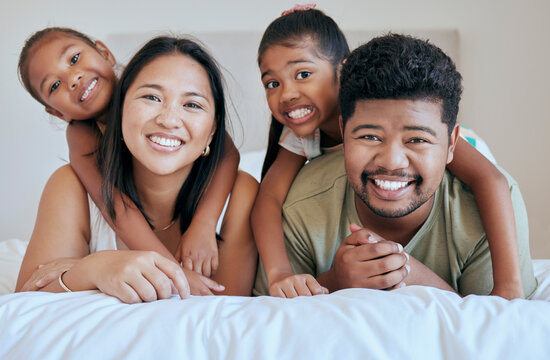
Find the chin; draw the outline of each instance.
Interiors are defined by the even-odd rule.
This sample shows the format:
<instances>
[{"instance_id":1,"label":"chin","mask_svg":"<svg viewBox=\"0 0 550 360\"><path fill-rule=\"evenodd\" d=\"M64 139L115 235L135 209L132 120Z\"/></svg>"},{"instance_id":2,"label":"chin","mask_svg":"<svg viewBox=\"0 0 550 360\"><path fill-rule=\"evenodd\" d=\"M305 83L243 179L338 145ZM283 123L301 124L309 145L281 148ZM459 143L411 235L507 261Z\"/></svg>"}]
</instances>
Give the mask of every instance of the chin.
<instances>
[{"instance_id":1,"label":"chin","mask_svg":"<svg viewBox=\"0 0 550 360\"><path fill-rule=\"evenodd\" d=\"M297 136L301 137L305 137L313 134L317 128L317 127L307 124L302 126L298 126L292 125L294 126L288 126Z\"/></svg>"},{"instance_id":2,"label":"chin","mask_svg":"<svg viewBox=\"0 0 550 360\"><path fill-rule=\"evenodd\" d=\"M404 204L403 203L399 204L396 202L391 202L373 203L365 193L358 193L359 197L364 204L369 208L371 212L380 217L387 218L401 218L406 216L410 214L416 210L426 202L422 199L417 199L413 201L410 201Z\"/></svg>"},{"instance_id":3,"label":"chin","mask_svg":"<svg viewBox=\"0 0 550 360\"><path fill-rule=\"evenodd\" d=\"M367 205L372 212L377 215L381 217L388 218L399 218L407 216L415 210L417 210L414 208L409 209L405 208L392 209L386 208L377 208L373 207L368 204Z\"/></svg>"}]
</instances>

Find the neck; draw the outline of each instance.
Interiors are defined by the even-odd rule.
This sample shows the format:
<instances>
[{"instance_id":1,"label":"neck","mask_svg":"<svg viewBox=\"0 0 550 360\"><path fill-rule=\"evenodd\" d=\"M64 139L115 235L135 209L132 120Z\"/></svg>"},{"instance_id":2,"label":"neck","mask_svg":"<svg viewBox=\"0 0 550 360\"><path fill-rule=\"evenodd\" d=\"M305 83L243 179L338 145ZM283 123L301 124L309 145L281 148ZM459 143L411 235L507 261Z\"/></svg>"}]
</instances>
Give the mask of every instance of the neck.
<instances>
[{"instance_id":1,"label":"neck","mask_svg":"<svg viewBox=\"0 0 550 360\"><path fill-rule=\"evenodd\" d=\"M379 216L370 210L356 194L355 196L355 204L359 218L363 226L373 231L385 239L399 243L405 247L418 231L427 219L433 206L434 200L433 196L420 207L408 215L398 218L390 218Z\"/></svg>"},{"instance_id":2,"label":"neck","mask_svg":"<svg viewBox=\"0 0 550 360\"><path fill-rule=\"evenodd\" d=\"M104 128L107 124L109 119L108 118L108 111L104 111L104 112L95 118L96 121L98 125L99 126Z\"/></svg>"},{"instance_id":3,"label":"neck","mask_svg":"<svg viewBox=\"0 0 550 360\"><path fill-rule=\"evenodd\" d=\"M191 166L169 175L159 175L151 173L134 159L134 180L138 194L144 210L155 229L162 229L173 221L176 202L177 197L182 186L189 174Z\"/></svg>"},{"instance_id":4,"label":"neck","mask_svg":"<svg viewBox=\"0 0 550 360\"><path fill-rule=\"evenodd\" d=\"M343 142L342 135L340 129L338 120L339 112L339 108L337 108L334 114L331 116L319 126L321 133L321 146L325 147L329 147L341 144Z\"/></svg>"}]
</instances>

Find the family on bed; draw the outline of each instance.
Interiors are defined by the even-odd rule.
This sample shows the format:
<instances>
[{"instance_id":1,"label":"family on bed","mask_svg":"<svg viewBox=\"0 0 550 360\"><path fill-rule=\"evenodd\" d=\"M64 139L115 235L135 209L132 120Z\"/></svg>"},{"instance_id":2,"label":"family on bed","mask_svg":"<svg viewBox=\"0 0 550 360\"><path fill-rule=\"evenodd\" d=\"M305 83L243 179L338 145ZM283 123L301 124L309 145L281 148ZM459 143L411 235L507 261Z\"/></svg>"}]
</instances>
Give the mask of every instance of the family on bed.
<instances>
[{"instance_id":1,"label":"family on bed","mask_svg":"<svg viewBox=\"0 0 550 360\"><path fill-rule=\"evenodd\" d=\"M70 28L46 28L31 35L21 51L18 71L24 87L51 114L66 121L70 163L55 171L43 190L34 229L19 274L16 291L70 292L96 289L130 303L194 295L267 295L283 297L314 296L352 287L391 290L410 285L431 286L463 294L491 294L509 299L528 297L537 287L529 252L527 214L517 183L474 146L482 142L472 131L455 124L462 90L461 77L450 58L430 42L393 33L375 38L350 53L346 39L334 20L308 4L288 10L268 26L259 45L258 64L272 118L261 183L238 168L239 154L225 129L226 111L222 76L216 62L198 42L184 37L156 37L145 44L128 63L119 79L114 71L115 58L106 45Z\"/></svg>"}]
</instances>

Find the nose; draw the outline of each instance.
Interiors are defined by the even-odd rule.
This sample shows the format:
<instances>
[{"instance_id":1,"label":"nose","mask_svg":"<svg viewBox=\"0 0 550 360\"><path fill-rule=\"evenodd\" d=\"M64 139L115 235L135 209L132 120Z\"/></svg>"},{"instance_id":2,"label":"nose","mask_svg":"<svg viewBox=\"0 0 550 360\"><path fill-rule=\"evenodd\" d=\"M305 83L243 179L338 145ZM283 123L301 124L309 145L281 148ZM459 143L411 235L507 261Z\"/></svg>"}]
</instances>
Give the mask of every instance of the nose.
<instances>
[{"instance_id":1,"label":"nose","mask_svg":"<svg viewBox=\"0 0 550 360\"><path fill-rule=\"evenodd\" d=\"M285 84L281 85L282 89L281 100L282 103L286 103L291 102L299 98L299 93L297 88L293 82L288 82Z\"/></svg>"},{"instance_id":2,"label":"nose","mask_svg":"<svg viewBox=\"0 0 550 360\"><path fill-rule=\"evenodd\" d=\"M375 159L375 165L386 170L391 171L409 168L409 160L407 155L407 151L406 147L402 144L398 142L390 142L383 145L379 147L379 151Z\"/></svg>"},{"instance_id":3,"label":"nose","mask_svg":"<svg viewBox=\"0 0 550 360\"><path fill-rule=\"evenodd\" d=\"M83 76L81 72L77 70L74 70L69 76L68 82L70 86L71 90L73 90L77 89Z\"/></svg>"},{"instance_id":4,"label":"nose","mask_svg":"<svg viewBox=\"0 0 550 360\"><path fill-rule=\"evenodd\" d=\"M178 107L178 106L170 104L165 103L161 108L155 119L156 124L167 129L175 129L181 127L183 124L183 118L181 112Z\"/></svg>"}]
</instances>

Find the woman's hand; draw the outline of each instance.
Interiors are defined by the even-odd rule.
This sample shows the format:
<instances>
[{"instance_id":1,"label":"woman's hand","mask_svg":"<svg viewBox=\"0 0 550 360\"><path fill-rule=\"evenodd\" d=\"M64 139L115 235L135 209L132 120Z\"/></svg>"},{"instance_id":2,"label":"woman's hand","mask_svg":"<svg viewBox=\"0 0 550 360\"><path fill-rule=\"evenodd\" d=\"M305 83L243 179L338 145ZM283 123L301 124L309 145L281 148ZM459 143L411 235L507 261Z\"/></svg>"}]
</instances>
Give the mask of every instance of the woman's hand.
<instances>
[{"instance_id":1,"label":"woman's hand","mask_svg":"<svg viewBox=\"0 0 550 360\"><path fill-rule=\"evenodd\" d=\"M202 226L193 226L192 223L182 237L175 254L176 260L180 261L185 269L192 270L199 274L209 277L213 276L217 271L219 262L218 257L218 249L215 231L214 232Z\"/></svg>"},{"instance_id":2,"label":"woman's hand","mask_svg":"<svg viewBox=\"0 0 550 360\"><path fill-rule=\"evenodd\" d=\"M111 250L94 252L76 264L64 275L63 279L68 288L74 291L79 290L97 289L106 294L116 297L126 303L148 302L157 300L170 298L173 293L173 288L182 299L190 294L189 284L181 267L172 261L153 251Z\"/></svg>"},{"instance_id":3,"label":"woman's hand","mask_svg":"<svg viewBox=\"0 0 550 360\"><path fill-rule=\"evenodd\" d=\"M20 291L24 292L27 291L37 291L51 283L53 281L57 281L59 274L70 269L70 268L81 259L78 258L60 258L62 259L57 259L43 265L39 265L37 269L33 272L31 276L22 287Z\"/></svg>"}]
</instances>

